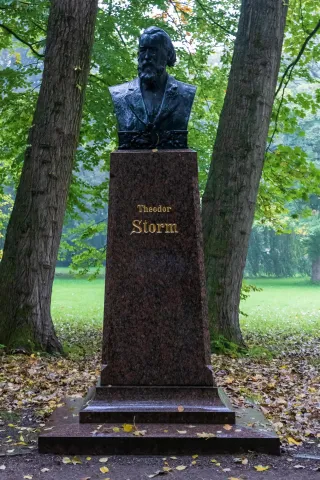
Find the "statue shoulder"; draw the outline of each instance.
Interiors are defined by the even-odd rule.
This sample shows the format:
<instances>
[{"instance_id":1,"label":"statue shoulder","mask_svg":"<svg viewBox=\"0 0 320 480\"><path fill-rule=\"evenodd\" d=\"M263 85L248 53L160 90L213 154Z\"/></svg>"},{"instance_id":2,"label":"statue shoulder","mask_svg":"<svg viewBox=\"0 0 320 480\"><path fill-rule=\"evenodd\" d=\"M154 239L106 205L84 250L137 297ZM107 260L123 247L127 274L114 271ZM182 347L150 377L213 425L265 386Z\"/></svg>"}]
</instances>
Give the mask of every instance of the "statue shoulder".
<instances>
[{"instance_id":1,"label":"statue shoulder","mask_svg":"<svg viewBox=\"0 0 320 480\"><path fill-rule=\"evenodd\" d=\"M137 79L132 80L132 81L117 85L109 87L109 91L113 99L118 99L125 96L128 93L133 89L135 88L135 84L137 83Z\"/></svg>"},{"instance_id":2,"label":"statue shoulder","mask_svg":"<svg viewBox=\"0 0 320 480\"><path fill-rule=\"evenodd\" d=\"M184 96L194 98L196 91L197 87L191 84L186 83L176 80L175 80L178 86L179 92Z\"/></svg>"}]
</instances>

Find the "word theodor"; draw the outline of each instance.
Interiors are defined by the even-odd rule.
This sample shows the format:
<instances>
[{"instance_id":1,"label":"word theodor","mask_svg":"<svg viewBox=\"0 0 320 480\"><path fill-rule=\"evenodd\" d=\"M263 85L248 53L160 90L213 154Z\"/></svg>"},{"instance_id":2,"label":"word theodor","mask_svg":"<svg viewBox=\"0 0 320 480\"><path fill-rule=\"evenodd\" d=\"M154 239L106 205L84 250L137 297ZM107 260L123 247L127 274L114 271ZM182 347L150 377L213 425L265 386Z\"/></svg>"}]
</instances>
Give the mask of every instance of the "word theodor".
<instances>
[{"instance_id":1,"label":"word theodor","mask_svg":"<svg viewBox=\"0 0 320 480\"><path fill-rule=\"evenodd\" d=\"M140 234L142 233L147 234L149 233L154 234L168 233L175 234L179 233L176 223L153 223L146 220L136 219L132 221L132 230L130 235L135 234ZM137 205L138 213L168 213L172 211L172 207L159 205L154 207L153 206Z\"/></svg>"}]
</instances>

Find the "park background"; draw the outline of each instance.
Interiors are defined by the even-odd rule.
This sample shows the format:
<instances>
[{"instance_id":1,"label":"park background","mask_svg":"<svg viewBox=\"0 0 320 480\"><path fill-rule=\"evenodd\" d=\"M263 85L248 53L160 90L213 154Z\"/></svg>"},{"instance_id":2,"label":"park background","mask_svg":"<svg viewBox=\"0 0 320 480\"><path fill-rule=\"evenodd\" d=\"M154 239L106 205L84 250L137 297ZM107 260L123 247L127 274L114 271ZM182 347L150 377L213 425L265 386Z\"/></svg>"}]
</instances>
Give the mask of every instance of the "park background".
<instances>
[{"instance_id":1,"label":"park background","mask_svg":"<svg viewBox=\"0 0 320 480\"><path fill-rule=\"evenodd\" d=\"M298 57L275 100L268 139L268 146L248 254L242 293L240 325L248 349L241 349L222 338L212 338L213 364L218 383L225 388L236 405L258 403L275 427L285 445L293 447L315 442L318 432L316 411L319 388L320 268L320 126L319 115L320 43L316 34L310 38L300 56L302 46L319 21L319 6L312 1L290 3L280 74L280 78ZM0 410L13 413L32 408L38 419L43 419L58 405L65 394L83 395L95 381L99 372L101 335L102 330L108 194L109 153L116 148L116 124L107 87L136 77L136 40L143 28L154 23L166 29L175 40L179 61L172 73L180 80L197 84L198 90L190 125L189 145L198 152L200 191L204 192L219 118L225 94L232 56L233 42L239 16L239 2L231 0L185 2L105 2L98 14L91 72L88 85L79 147L77 151L53 291L52 316L59 337L68 356L57 359L38 352L15 351L1 354L2 368L0 379L3 391ZM0 78L2 93L0 97L0 181L0 251L3 245L6 229L22 167L26 140L41 83L43 38L48 12L48 2L38 0L36 7L18 2L5 2L6 6L17 5L15 16L3 9L3 25L10 25L11 32L21 32L17 37L2 27L0 39ZM29 443L27 434L21 443Z\"/></svg>"}]
</instances>

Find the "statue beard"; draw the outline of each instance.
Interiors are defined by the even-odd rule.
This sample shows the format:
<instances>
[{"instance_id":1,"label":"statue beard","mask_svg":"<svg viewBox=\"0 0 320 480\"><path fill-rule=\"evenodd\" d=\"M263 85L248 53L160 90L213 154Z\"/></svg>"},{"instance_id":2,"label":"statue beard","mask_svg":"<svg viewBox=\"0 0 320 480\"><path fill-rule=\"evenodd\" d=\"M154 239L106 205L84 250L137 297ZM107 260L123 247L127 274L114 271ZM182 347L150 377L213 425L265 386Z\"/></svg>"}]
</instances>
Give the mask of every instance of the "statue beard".
<instances>
[{"instance_id":1,"label":"statue beard","mask_svg":"<svg viewBox=\"0 0 320 480\"><path fill-rule=\"evenodd\" d=\"M151 63L144 63L141 65L139 64L138 68L138 72L140 80L148 86L153 87L151 86L155 86L163 74L165 70L165 66L156 65Z\"/></svg>"}]
</instances>

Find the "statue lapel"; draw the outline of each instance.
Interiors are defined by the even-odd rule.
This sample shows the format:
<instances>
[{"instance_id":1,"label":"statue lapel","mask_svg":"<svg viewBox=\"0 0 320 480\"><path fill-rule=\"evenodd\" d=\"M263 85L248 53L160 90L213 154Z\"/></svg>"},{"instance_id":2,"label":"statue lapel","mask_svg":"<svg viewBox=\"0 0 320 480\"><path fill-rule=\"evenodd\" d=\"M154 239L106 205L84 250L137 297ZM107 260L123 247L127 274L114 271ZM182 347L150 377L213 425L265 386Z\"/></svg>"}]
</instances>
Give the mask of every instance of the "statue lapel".
<instances>
[{"instance_id":1,"label":"statue lapel","mask_svg":"<svg viewBox=\"0 0 320 480\"><path fill-rule=\"evenodd\" d=\"M125 99L128 106L132 112L135 118L135 125L139 120L142 124L147 125L148 121L147 113L145 107L140 88L139 78L137 78L130 82ZM141 128L137 128L137 130L141 130Z\"/></svg>"},{"instance_id":2,"label":"statue lapel","mask_svg":"<svg viewBox=\"0 0 320 480\"><path fill-rule=\"evenodd\" d=\"M177 107L178 97L178 86L176 81L173 77L169 75L168 78L166 88L162 105L155 121L155 125L164 125L166 120Z\"/></svg>"}]
</instances>

